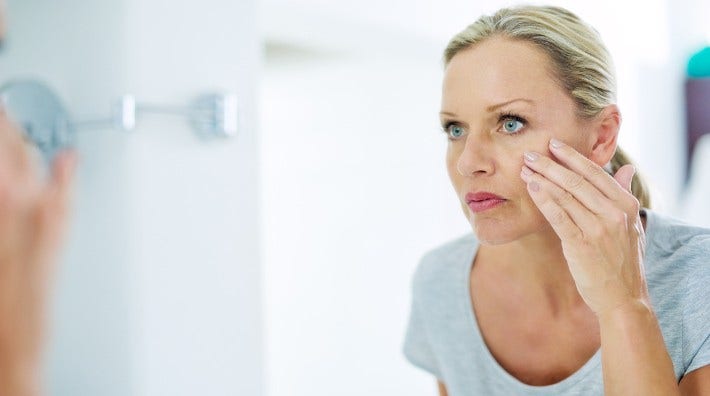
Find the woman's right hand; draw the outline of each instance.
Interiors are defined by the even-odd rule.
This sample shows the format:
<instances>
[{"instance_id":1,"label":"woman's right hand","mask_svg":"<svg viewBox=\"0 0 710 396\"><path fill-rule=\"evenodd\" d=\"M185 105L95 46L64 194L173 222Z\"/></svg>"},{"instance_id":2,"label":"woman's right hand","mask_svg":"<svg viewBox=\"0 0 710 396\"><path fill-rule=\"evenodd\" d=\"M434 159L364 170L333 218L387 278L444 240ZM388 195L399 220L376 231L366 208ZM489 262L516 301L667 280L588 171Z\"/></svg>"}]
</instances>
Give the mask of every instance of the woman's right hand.
<instances>
[{"instance_id":1,"label":"woman's right hand","mask_svg":"<svg viewBox=\"0 0 710 396\"><path fill-rule=\"evenodd\" d=\"M36 395L39 391L39 374L45 322L45 313L53 266L63 236L70 198L70 192L77 156L72 152L64 152L57 155L47 181L40 177L40 164L19 130L0 108L0 395L13 395L17 396Z\"/></svg>"}]
</instances>

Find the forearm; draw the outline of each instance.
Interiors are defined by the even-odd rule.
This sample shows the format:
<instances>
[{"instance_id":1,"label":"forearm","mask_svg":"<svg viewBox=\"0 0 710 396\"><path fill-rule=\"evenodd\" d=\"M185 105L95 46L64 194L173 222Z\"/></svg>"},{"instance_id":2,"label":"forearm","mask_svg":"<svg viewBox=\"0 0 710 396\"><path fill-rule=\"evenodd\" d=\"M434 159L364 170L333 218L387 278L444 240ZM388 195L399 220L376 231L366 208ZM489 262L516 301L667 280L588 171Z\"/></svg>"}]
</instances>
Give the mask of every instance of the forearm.
<instances>
[{"instance_id":1,"label":"forearm","mask_svg":"<svg viewBox=\"0 0 710 396\"><path fill-rule=\"evenodd\" d=\"M605 396L628 395L680 395L675 375L672 362L666 348L656 316L650 306L641 302L636 302L599 316L601 339L603 375Z\"/></svg>"}]
</instances>

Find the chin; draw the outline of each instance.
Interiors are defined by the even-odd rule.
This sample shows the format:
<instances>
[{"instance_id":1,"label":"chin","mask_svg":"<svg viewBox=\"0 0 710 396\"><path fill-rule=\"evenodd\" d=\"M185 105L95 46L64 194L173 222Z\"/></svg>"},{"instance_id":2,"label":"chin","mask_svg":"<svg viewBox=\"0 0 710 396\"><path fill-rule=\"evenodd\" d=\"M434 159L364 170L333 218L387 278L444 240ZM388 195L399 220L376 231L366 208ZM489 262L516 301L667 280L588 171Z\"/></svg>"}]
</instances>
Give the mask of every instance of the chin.
<instances>
[{"instance_id":1,"label":"chin","mask_svg":"<svg viewBox=\"0 0 710 396\"><path fill-rule=\"evenodd\" d=\"M508 243L517 240L526 234L520 229L520 223L513 221L509 222L498 219L486 219L488 218L476 219L472 215L469 220L476 238L480 244L487 245L499 245Z\"/></svg>"},{"instance_id":2,"label":"chin","mask_svg":"<svg viewBox=\"0 0 710 396\"><path fill-rule=\"evenodd\" d=\"M520 238L508 236L510 235L490 235L477 232L474 229L474 234L476 235L476 239L480 245L486 245L491 246L502 245L507 244L516 240Z\"/></svg>"},{"instance_id":3,"label":"chin","mask_svg":"<svg viewBox=\"0 0 710 396\"><path fill-rule=\"evenodd\" d=\"M470 224L478 242L483 245L502 245L536 235L546 235L554 232L549 224L542 215L529 217L522 214L515 216L493 217L471 214L468 218Z\"/></svg>"}]
</instances>

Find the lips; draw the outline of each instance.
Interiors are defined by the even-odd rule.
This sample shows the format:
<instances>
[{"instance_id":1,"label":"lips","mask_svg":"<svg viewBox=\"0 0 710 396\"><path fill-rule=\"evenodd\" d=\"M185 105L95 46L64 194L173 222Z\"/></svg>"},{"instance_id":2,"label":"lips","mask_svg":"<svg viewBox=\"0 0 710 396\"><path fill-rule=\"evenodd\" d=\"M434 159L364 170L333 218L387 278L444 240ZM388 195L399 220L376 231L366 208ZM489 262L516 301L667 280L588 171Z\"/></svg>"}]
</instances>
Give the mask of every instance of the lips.
<instances>
[{"instance_id":1,"label":"lips","mask_svg":"<svg viewBox=\"0 0 710 396\"><path fill-rule=\"evenodd\" d=\"M477 192L473 193L467 193L465 197L467 203L483 201L492 199L503 200L503 198L495 194L488 192Z\"/></svg>"},{"instance_id":2,"label":"lips","mask_svg":"<svg viewBox=\"0 0 710 396\"><path fill-rule=\"evenodd\" d=\"M495 194L488 192L476 192L474 193L467 193L465 197L466 202L469 207L474 213L478 213L484 211L494 208L506 202L507 200Z\"/></svg>"}]
</instances>

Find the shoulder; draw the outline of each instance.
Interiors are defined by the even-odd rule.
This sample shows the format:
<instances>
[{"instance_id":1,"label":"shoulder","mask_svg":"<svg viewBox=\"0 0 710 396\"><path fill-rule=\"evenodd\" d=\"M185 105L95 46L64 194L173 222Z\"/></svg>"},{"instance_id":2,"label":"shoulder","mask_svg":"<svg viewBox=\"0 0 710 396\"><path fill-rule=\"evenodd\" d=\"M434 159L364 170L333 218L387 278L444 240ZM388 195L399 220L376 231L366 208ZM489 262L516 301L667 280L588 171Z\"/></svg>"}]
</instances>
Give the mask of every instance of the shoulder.
<instances>
[{"instance_id":1,"label":"shoulder","mask_svg":"<svg viewBox=\"0 0 710 396\"><path fill-rule=\"evenodd\" d=\"M652 260L665 261L672 266L675 271L690 272L694 275L710 275L710 266L708 262L710 258L710 229L689 224L677 219L647 210L648 221L647 226L647 252Z\"/></svg>"},{"instance_id":2,"label":"shoulder","mask_svg":"<svg viewBox=\"0 0 710 396\"><path fill-rule=\"evenodd\" d=\"M710 229L692 225L673 218L649 211L647 227L648 231L647 242L646 273L650 291L659 296L665 296L668 304L667 310L686 309L710 298L710 290L707 286L710 282Z\"/></svg>"},{"instance_id":3,"label":"shoulder","mask_svg":"<svg viewBox=\"0 0 710 396\"><path fill-rule=\"evenodd\" d=\"M425 252L420 259L414 274L412 286L416 290L439 284L446 282L457 269L461 269L461 265L465 265L468 257L472 255L477 245L477 241L472 233L468 233L448 241Z\"/></svg>"},{"instance_id":4,"label":"shoulder","mask_svg":"<svg viewBox=\"0 0 710 396\"><path fill-rule=\"evenodd\" d=\"M669 354L673 362L677 379L681 377L691 365L692 356L695 356L707 334L707 324L710 319L710 310L705 302L710 298L710 290L707 286L710 282L710 230L690 224L675 218L647 210L646 249L644 264L648 289L652 304L658 319Z\"/></svg>"}]
</instances>

